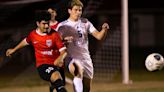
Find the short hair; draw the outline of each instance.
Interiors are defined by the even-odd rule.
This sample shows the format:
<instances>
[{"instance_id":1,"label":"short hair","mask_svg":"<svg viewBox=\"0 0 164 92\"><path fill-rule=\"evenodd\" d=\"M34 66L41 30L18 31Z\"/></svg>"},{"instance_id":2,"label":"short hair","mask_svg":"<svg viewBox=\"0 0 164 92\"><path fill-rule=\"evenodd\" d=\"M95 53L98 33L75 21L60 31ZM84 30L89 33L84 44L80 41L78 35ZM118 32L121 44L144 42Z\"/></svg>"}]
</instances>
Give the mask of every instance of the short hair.
<instances>
[{"instance_id":1,"label":"short hair","mask_svg":"<svg viewBox=\"0 0 164 92\"><path fill-rule=\"evenodd\" d=\"M79 6L83 7L83 3L79 0L71 0L68 4L68 9L71 9L75 6Z\"/></svg>"},{"instance_id":2,"label":"short hair","mask_svg":"<svg viewBox=\"0 0 164 92\"><path fill-rule=\"evenodd\" d=\"M55 11L56 11L58 10L54 7L50 7L47 9L51 9Z\"/></svg>"},{"instance_id":3,"label":"short hair","mask_svg":"<svg viewBox=\"0 0 164 92\"><path fill-rule=\"evenodd\" d=\"M51 18L50 12L49 14L47 11L48 10L37 10L35 13L35 21L41 22L42 20L49 21Z\"/></svg>"},{"instance_id":4,"label":"short hair","mask_svg":"<svg viewBox=\"0 0 164 92\"><path fill-rule=\"evenodd\" d=\"M57 14L57 9L53 7L50 7L46 10L51 14L49 11L51 8L51 10L56 12Z\"/></svg>"}]
</instances>

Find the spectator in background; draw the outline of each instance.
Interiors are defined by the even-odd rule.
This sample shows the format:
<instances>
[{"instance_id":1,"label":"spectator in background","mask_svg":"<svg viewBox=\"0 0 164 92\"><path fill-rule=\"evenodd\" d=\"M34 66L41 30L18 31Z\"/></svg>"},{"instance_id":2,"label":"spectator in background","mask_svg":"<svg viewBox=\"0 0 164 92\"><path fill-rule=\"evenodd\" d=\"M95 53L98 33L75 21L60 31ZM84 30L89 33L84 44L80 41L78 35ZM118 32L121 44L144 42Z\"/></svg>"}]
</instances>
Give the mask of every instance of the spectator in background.
<instances>
[{"instance_id":1,"label":"spectator in background","mask_svg":"<svg viewBox=\"0 0 164 92\"><path fill-rule=\"evenodd\" d=\"M56 9L52 7L51 7L47 9L49 10L48 11L51 15L51 20L49 22L51 28L55 30L56 30L57 27L59 23L56 19L57 13Z\"/></svg>"}]
</instances>

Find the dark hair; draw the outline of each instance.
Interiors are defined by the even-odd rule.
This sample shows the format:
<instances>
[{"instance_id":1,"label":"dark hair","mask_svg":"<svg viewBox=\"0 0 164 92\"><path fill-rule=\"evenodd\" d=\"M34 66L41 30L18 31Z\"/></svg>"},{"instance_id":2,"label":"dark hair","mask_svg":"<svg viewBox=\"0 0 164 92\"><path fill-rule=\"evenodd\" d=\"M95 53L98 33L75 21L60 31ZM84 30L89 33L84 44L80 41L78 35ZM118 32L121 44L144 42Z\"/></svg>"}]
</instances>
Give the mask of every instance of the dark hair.
<instances>
[{"instance_id":1,"label":"dark hair","mask_svg":"<svg viewBox=\"0 0 164 92\"><path fill-rule=\"evenodd\" d=\"M79 0L71 0L68 4L68 9L71 9L75 6L79 6L83 7L83 3Z\"/></svg>"},{"instance_id":2,"label":"dark hair","mask_svg":"<svg viewBox=\"0 0 164 92\"><path fill-rule=\"evenodd\" d=\"M41 22L42 20L49 21L51 18L50 12L49 14L47 11L48 10L37 10L35 13L35 21Z\"/></svg>"},{"instance_id":3,"label":"dark hair","mask_svg":"<svg viewBox=\"0 0 164 92\"><path fill-rule=\"evenodd\" d=\"M51 9L57 12L57 9L54 7L50 7L47 9Z\"/></svg>"}]
</instances>

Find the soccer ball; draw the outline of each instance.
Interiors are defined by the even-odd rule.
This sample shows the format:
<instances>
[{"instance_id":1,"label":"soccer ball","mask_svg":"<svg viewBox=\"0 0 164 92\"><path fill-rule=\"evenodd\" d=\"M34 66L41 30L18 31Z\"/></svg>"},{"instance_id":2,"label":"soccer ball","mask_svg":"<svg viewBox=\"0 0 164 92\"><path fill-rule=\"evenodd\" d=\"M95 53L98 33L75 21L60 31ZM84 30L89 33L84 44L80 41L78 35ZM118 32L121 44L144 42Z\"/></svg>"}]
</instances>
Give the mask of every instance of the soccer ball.
<instances>
[{"instance_id":1,"label":"soccer ball","mask_svg":"<svg viewBox=\"0 0 164 92\"><path fill-rule=\"evenodd\" d=\"M149 55L148 55L145 61L145 65L147 70L150 71L161 70L164 66L164 59L162 55L158 53L153 53Z\"/></svg>"}]
</instances>

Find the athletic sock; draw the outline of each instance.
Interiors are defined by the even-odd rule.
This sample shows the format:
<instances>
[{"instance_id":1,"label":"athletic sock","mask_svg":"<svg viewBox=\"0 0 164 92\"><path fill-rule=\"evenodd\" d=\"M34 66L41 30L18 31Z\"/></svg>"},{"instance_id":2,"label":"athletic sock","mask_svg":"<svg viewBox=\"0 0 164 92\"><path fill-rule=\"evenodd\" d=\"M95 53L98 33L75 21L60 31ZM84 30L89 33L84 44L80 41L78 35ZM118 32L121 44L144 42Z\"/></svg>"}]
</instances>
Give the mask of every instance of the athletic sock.
<instances>
[{"instance_id":1,"label":"athletic sock","mask_svg":"<svg viewBox=\"0 0 164 92\"><path fill-rule=\"evenodd\" d=\"M57 80L53 83L52 84L55 89L56 87L57 92L67 92L64 85L63 81L60 79Z\"/></svg>"},{"instance_id":2,"label":"athletic sock","mask_svg":"<svg viewBox=\"0 0 164 92\"><path fill-rule=\"evenodd\" d=\"M73 82L75 92L83 92L83 88L82 79L77 77L74 77Z\"/></svg>"}]
</instances>

